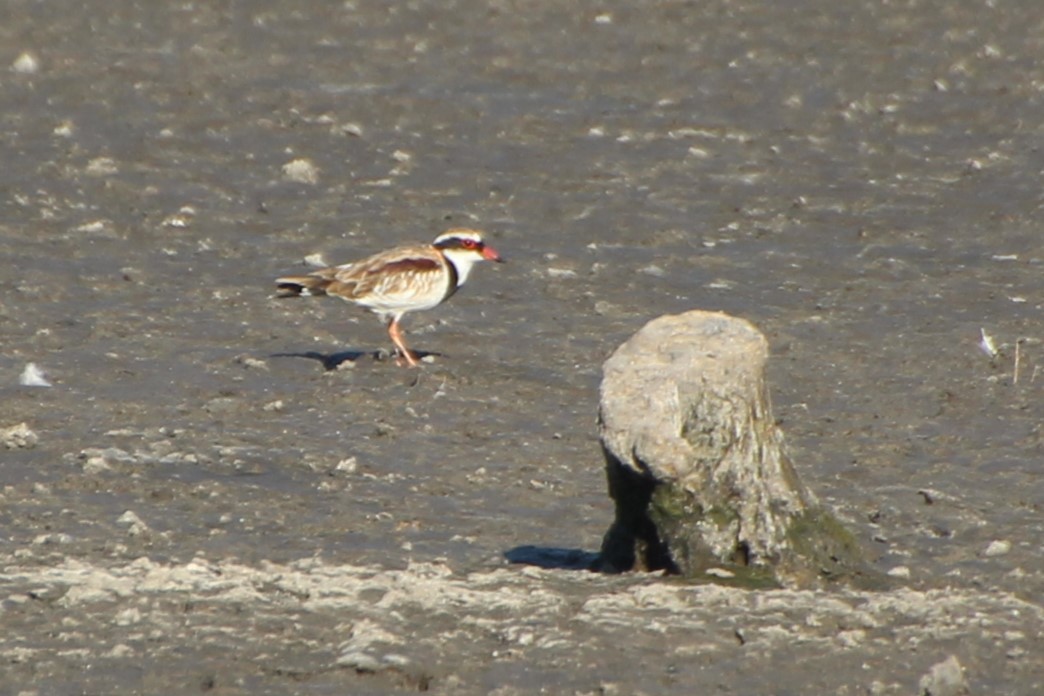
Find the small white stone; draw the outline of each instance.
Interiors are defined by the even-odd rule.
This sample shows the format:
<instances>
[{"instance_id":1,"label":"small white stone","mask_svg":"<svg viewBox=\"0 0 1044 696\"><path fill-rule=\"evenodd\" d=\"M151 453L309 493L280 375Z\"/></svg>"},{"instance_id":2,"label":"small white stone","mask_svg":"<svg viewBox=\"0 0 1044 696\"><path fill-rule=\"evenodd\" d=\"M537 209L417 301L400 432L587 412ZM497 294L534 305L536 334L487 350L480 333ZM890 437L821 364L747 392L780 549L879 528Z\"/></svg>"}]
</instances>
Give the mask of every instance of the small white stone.
<instances>
[{"instance_id":1,"label":"small white stone","mask_svg":"<svg viewBox=\"0 0 1044 696\"><path fill-rule=\"evenodd\" d=\"M23 386L46 387L54 386L47 380L45 375L41 369L34 363L28 363L22 373L19 379L19 383Z\"/></svg>"},{"instance_id":2,"label":"small white stone","mask_svg":"<svg viewBox=\"0 0 1044 696\"><path fill-rule=\"evenodd\" d=\"M838 643L843 647L849 649L857 647L866 641L866 632L861 629L851 629L842 631L838 633L837 638Z\"/></svg>"},{"instance_id":3,"label":"small white stone","mask_svg":"<svg viewBox=\"0 0 1044 696\"><path fill-rule=\"evenodd\" d=\"M181 229L188 228L192 222L192 216L180 213L176 213L168 216L162 221L162 225L166 227Z\"/></svg>"},{"instance_id":4,"label":"small white stone","mask_svg":"<svg viewBox=\"0 0 1044 696\"><path fill-rule=\"evenodd\" d=\"M112 158L106 157L97 157L88 162L86 169L87 174L93 176L110 176L118 173L118 167L116 163Z\"/></svg>"},{"instance_id":5,"label":"small white stone","mask_svg":"<svg viewBox=\"0 0 1044 696\"><path fill-rule=\"evenodd\" d=\"M36 433L29 428L27 424L23 422L11 427L0 429L0 441L6 449L28 449L33 447L37 444L39 439Z\"/></svg>"},{"instance_id":6,"label":"small white stone","mask_svg":"<svg viewBox=\"0 0 1044 696\"><path fill-rule=\"evenodd\" d=\"M736 575L732 572L722 568L710 568L705 571L707 575L722 578L732 578Z\"/></svg>"},{"instance_id":7,"label":"small white stone","mask_svg":"<svg viewBox=\"0 0 1044 696\"><path fill-rule=\"evenodd\" d=\"M353 473L357 471L358 465L357 458L353 456L340 461L335 468L336 471L348 473Z\"/></svg>"},{"instance_id":8,"label":"small white stone","mask_svg":"<svg viewBox=\"0 0 1044 696\"><path fill-rule=\"evenodd\" d=\"M999 58L1002 54L999 48L995 46L990 44L985 44L980 50L980 55L986 58Z\"/></svg>"},{"instance_id":9,"label":"small white stone","mask_svg":"<svg viewBox=\"0 0 1044 696\"><path fill-rule=\"evenodd\" d=\"M134 650L126 644L120 643L115 646L105 654L106 657L115 658L122 658L134 656Z\"/></svg>"},{"instance_id":10,"label":"small white stone","mask_svg":"<svg viewBox=\"0 0 1044 696\"><path fill-rule=\"evenodd\" d=\"M39 71L39 62L33 53L27 51L20 54L10 67L14 72L24 74L32 74Z\"/></svg>"},{"instance_id":11,"label":"small white stone","mask_svg":"<svg viewBox=\"0 0 1044 696\"><path fill-rule=\"evenodd\" d=\"M109 222L108 220L97 220L85 223L75 228L73 231L87 233L100 233L105 231Z\"/></svg>"},{"instance_id":12,"label":"small white stone","mask_svg":"<svg viewBox=\"0 0 1044 696\"><path fill-rule=\"evenodd\" d=\"M360 137L363 135L363 129L358 123L345 123L340 128L341 132L351 136Z\"/></svg>"},{"instance_id":13,"label":"small white stone","mask_svg":"<svg viewBox=\"0 0 1044 696\"><path fill-rule=\"evenodd\" d=\"M120 524L126 525L139 524L143 524L142 520L133 511L127 510L116 521Z\"/></svg>"},{"instance_id":14,"label":"small white stone","mask_svg":"<svg viewBox=\"0 0 1044 696\"><path fill-rule=\"evenodd\" d=\"M236 357L236 362L246 368L268 370L268 363L262 359L257 358L247 355L241 355ZM282 401L277 401L265 406L265 410L278 410L269 407L271 404L278 403L280 409L282 406Z\"/></svg>"},{"instance_id":15,"label":"small white stone","mask_svg":"<svg viewBox=\"0 0 1044 696\"><path fill-rule=\"evenodd\" d=\"M103 455L91 455L84 463L82 469L85 475L94 475L111 470L111 467Z\"/></svg>"},{"instance_id":16,"label":"small white stone","mask_svg":"<svg viewBox=\"0 0 1044 696\"><path fill-rule=\"evenodd\" d=\"M319 177L319 170L310 160L303 158L298 158L286 163L282 167L282 173L284 178L293 182L309 184L317 184Z\"/></svg>"},{"instance_id":17,"label":"small white stone","mask_svg":"<svg viewBox=\"0 0 1044 696\"><path fill-rule=\"evenodd\" d=\"M922 677L919 683L919 693L934 694L953 694L968 693L967 686L962 667L956 656L950 655L947 659L932 666L929 672Z\"/></svg>"},{"instance_id":18,"label":"small white stone","mask_svg":"<svg viewBox=\"0 0 1044 696\"><path fill-rule=\"evenodd\" d=\"M141 622L141 611L135 607L132 607L117 613L114 619L114 623L118 626L128 626Z\"/></svg>"},{"instance_id":19,"label":"small white stone","mask_svg":"<svg viewBox=\"0 0 1044 696\"><path fill-rule=\"evenodd\" d=\"M127 527L127 533L131 536L139 536L149 531L148 526L132 511L127 511L117 519L116 522Z\"/></svg>"},{"instance_id":20,"label":"small white stone","mask_svg":"<svg viewBox=\"0 0 1044 696\"><path fill-rule=\"evenodd\" d=\"M1011 542L1006 540L993 540L988 545L984 551L983 554L988 557L999 556L1008 554L1011 550L1012 546Z\"/></svg>"},{"instance_id":21,"label":"small white stone","mask_svg":"<svg viewBox=\"0 0 1044 696\"><path fill-rule=\"evenodd\" d=\"M890 569L887 574L892 577L907 578L911 577L911 572L909 568L905 566L897 566L897 567Z\"/></svg>"}]
</instances>

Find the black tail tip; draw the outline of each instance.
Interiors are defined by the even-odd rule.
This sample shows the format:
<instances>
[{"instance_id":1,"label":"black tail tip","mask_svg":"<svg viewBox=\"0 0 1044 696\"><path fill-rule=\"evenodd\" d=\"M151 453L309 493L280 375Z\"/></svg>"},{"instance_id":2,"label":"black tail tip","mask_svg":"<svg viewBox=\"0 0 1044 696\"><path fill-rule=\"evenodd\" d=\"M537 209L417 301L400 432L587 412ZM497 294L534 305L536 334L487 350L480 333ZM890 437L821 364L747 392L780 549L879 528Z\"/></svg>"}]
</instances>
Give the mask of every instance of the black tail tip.
<instances>
[{"instance_id":1,"label":"black tail tip","mask_svg":"<svg viewBox=\"0 0 1044 696\"><path fill-rule=\"evenodd\" d=\"M295 283L283 282L277 284L276 292L276 296L281 298L301 296L304 290L302 286Z\"/></svg>"}]
</instances>

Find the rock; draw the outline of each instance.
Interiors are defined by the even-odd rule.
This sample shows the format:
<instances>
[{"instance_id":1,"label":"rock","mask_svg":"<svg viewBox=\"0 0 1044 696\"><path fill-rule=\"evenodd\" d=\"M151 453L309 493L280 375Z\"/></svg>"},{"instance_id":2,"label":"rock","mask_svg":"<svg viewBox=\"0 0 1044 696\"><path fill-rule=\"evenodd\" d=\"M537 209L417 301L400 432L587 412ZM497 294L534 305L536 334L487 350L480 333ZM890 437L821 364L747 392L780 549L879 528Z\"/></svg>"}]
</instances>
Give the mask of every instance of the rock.
<instances>
[{"instance_id":1,"label":"rock","mask_svg":"<svg viewBox=\"0 0 1044 696\"><path fill-rule=\"evenodd\" d=\"M1008 554L1011 550L1012 546L1010 541L1004 540L992 540L983 551L983 556L990 557L999 556Z\"/></svg>"},{"instance_id":2,"label":"rock","mask_svg":"<svg viewBox=\"0 0 1044 696\"><path fill-rule=\"evenodd\" d=\"M14 426L0 429L0 441L5 449L28 449L32 448L37 444L39 439L36 433L30 429L26 423L22 422Z\"/></svg>"},{"instance_id":3,"label":"rock","mask_svg":"<svg viewBox=\"0 0 1044 696\"><path fill-rule=\"evenodd\" d=\"M964 676L962 667L956 656L950 655L947 659L932 666L928 674L924 675L919 682L919 695L924 696L966 696L969 692Z\"/></svg>"},{"instance_id":4,"label":"rock","mask_svg":"<svg viewBox=\"0 0 1044 696\"><path fill-rule=\"evenodd\" d=\"M116 521L116 523L126 527L129 536L140 536L150 532L149 528L146 524L135 512L128 510L121 515Z\"/></svg>"},{"instance_id":5,"label":"rock","mask_svg":"<svg viewBox=\"0 0 1044 696\"><path fill-rule=\"evenodd\" d=\"M11 70L17 73L24 74L36 74L39 70L39 59L31 52L27 51L21 53L11 65Z\"/></svg>"},{"instance_id":6,"label":"rock","mask_svg":"<svg viewBox=\"0 0 1044 696\"><path fill-rule=\"evenodd\" d=\"M887 573L890 576L900 578L911 578L911 571L909 567L905 566L898 566L888 570Z\"/></svg>"},{"instance_id":7,"label":"rock","mask_svg":"<svg viewBox=\"0 0 1044 696\"><path fill-rule=\"evenodd\" d=\"M90 176L101 177L113 176L119 172L119 167L117 163L113 158L107 157L98 157L90 160L86 166L85 173Z\"/></svg>"},{"instance_id":8,"label":"rock","mask_svg":"<svg viewBox=\"0 0 1044 696\"><path fill-rule=\"evenodd\" d=\"M302 158L298 158L284 164L281 169L284 179L297 183L312 184L317 184L319 177L319 169L308 159Z\"/></svg>"},{"instance_id":9,"label":"rock","mask_svg":"<svg viewBox=\"0 0 1044 696\"><path fill-rule=\"evenodd\" d=\"M23 386L42 387L49 387L53 386L44 373L35 363L28 363L19 378L19 384Z\"/></svg>"},{"instance_id":10,"label":"rock","mask_svg":"<svg viewBox=\"0 0 1044 696\"><path fill-rule=\"evenodd\" d=\"M607 571L662 570L705 581L711 578L745 586L816 585L825 580L870 578L853 538L801 483L786 451L782 432L775 426L763 374L768 352L766 339L748 322L720 313L693 311L654 319L618 348L603 366L599 422L610 493L616 504L616 517L605 537L596 568ZM736 577L727 579L722 568Z\"/></svg>"}]
</instances>

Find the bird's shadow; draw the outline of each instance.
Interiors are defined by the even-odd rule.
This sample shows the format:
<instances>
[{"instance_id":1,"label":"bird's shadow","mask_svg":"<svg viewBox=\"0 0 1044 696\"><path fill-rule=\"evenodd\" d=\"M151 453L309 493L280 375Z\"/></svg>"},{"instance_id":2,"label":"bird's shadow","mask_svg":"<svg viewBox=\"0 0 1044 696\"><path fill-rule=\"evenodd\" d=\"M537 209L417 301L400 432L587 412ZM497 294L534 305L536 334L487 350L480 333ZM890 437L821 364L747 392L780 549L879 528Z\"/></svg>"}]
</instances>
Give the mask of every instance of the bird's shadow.
<instances>
[{"instance_id":1,"label":"bird's shadow","mask_svg":"<svg viewBox=\"0 0 1044 696\"><path fill-rule=\"evenodd\" d=\"M585 571L597 571L600 554L580 549L568 549L525 545L512 548L504 553L504 558L511 563L515 564L536 566L545 569Z\"/></svg>"},{"instance_id":2,"label":"bird's shadow","mask_svg":"<svg viewBox=\"0 0 1044 696\"><path fill-rule=\"evenodd\" d=\"M270 354L270 358L301 358L314 360L320 363L326 371L335 370L347 362L354 363L364 356L368 356L376 360L378 356L378 351L367 351L349 350L332 353L323 353L316 351L294 352L285 352Z\"/></svg>"},{"instance_id":3,"label":"bird's shadow","mask_svg":"<svg viewBox=\"0 0 1044 696\"><path fill-rule=\"evenodd\" d=\"M328 371L336 370L344 363L354 364L364 357L368 358L375 362L394 361L394 355L384 349L371 351L350 350L328 353L323 353L316 351L294 352L284 352L271 354L269 358L301 358L314 360L318 362ZM413 350L419 360L429 356L442 357L440 353Z\"/></svg>"}]
</instances>

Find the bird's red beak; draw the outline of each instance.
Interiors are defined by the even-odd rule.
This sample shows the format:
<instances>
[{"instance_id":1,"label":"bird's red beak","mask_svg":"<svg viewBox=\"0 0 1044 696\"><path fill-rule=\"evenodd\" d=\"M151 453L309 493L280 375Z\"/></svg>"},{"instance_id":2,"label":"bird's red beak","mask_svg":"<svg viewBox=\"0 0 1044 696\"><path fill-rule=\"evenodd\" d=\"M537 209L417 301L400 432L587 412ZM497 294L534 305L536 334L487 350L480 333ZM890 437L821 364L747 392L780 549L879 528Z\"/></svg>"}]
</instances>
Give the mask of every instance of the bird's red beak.
<instances>
[{"instance_id":1,"label":"bird's red beak","mask_svg":"<svg viewBox=\"0 0 1044 696\"><path fill-rule=\"evenodd\" d=\"M484 259L499 263L503 263L504 259L500 256L496 250L489 246L483 246L482 251L482 255Z\"/></svg>"}]
</instances>

